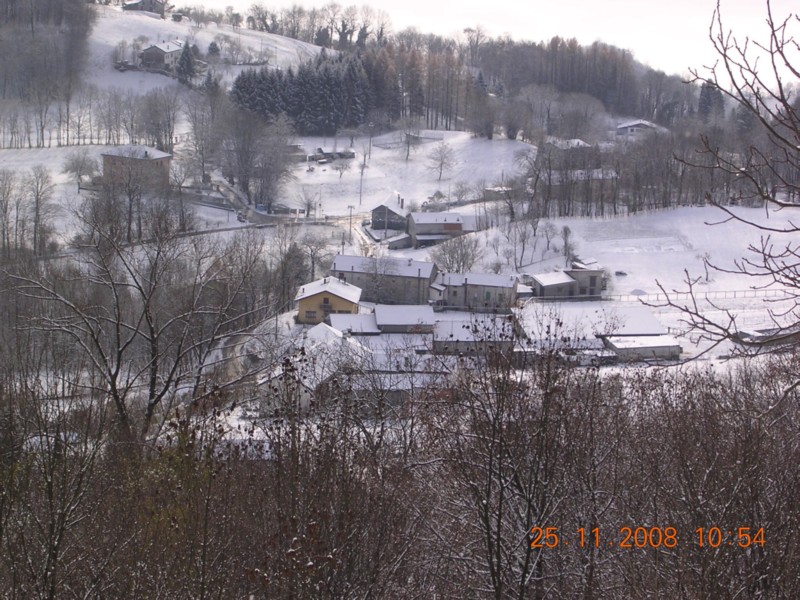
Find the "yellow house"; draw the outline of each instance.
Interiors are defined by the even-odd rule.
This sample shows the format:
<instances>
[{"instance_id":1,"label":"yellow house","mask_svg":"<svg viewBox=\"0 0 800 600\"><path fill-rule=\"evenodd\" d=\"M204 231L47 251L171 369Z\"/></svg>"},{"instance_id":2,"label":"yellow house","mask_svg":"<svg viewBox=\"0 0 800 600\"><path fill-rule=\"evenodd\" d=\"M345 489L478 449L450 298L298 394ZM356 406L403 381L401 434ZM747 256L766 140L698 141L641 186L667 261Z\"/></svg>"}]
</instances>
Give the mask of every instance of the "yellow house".
<instances>
[{"instance_id":1,"label":"yellow house","mask_svg":"<svg viewBox=\"0 0 800 600\"><path fill-rule=\"evenodd\" d=\"M298 308L297 322L303 324L319 324L330 314L335 313L345 313L354 314L358 312L358 305L362 291L359 287L349 284L334 277L326 277L301 286L295 298Z\"/></svg>"}]
</instances>

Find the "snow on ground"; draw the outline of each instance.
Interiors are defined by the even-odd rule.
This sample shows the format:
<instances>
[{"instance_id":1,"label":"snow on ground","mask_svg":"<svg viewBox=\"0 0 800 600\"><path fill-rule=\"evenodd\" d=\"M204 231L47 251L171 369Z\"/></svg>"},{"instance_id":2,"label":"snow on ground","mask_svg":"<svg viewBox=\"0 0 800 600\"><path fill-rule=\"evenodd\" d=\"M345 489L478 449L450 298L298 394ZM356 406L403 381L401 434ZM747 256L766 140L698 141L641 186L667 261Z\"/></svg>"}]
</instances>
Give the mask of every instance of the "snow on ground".
<instances>
[{"instance_id":1,"label":"snow on ground","mask_svg":"<svg viewBox=\"0 0 800 600\"><path fill-rule=\"evenodd\" d=\"M423 143L415 147L406 162L404 149L397 147L398 133L389 133L374 137L369 152L369 137L355 137L352 149L356 154L356 159L341 159L325 165L312 164L313 170L309 171L305 163L297 165L294 170L294 180L285 187L282 202L291 207L299 207L302 194L320 199L322 215L344 216L349 214L348 206L353 206L353 214L366 219L370 210L385 202L395 206L398 193L405 201L405 206L414 205L418 207L438 190L446 196L452 194L458 182L465 182L474 185L482 182L489 187L516 172L515 153L532 148L527 144L498 137L491 140L472 137L470 133L460 132L423 131L421 136L428 136ZM350 138L345 136L323 138L300 138L296 140L309 155L319 148L327 152L342 151L350 148ZM438 181L438 172L431 169L430 153L440 141L446 142L454 151L455 165ZM333 167L343 163L350 163L350 169L341 174ZM363 162L365 152L369 155L362 183L360 166Z\"/></svg>"},{"instance_id":2,"label":"snow on ground","mask_svg":"<svg viewBox=\"0 0 800 600\"><path fill-rule=\"evenodd\" d=\"M381 202L396 205L398 195L404 199L406 208L419 206L437 191L450 198L459 183L467 183L474 189L497 185L516 174L515 154L532 146L498 137L490 141L461 132L421 132L423 140L406 161L399 133L389 133L352 140L347 136L295 139L310 155L319 147L326 151L352 149L357 157L322 165L296 164L293 178L276 201L292 208L303 207L302 197L314 198L313 218L330 218L331 250L341 250L342 233L354 224L353 245L345 244L346 253L359 252L361 222ZM685 290L686 271L697 280L697 289L723 295L724 306L736 311L746 327L769 326L770 299L742 294L757 283L741 276L712 271L707 280L702 258L725 267L745 255L749 243L758 243L758 232L735 222L711 227L705 223L721 220L721 212L709 207L694 207L608 219L555 219L558 228L569 225L577 254L583 259L594 258L612 274L608 294L625 296L640 295L649 301L658 302L658 281L668 290ZM88 80L99 87L129 89L141 94L158 87L177 85L175 81L160 75L130 71L121 73L113 69L111 58L117 44L145 36L151 42L173 39L189 39L204 51L217 34L232 36L254 54L260 53L283 69L316 56L319 48L279 36L213 24L202 28L110 7L97 6L98 18L89 42ZM72 147L22 150L0 150L0 166L23 174L34 165L43 164L50 170L57 184L55 198L60 209L54 217L57 240L66 245L76 231L71 211L84 195L61 168ZM511 245L497 228L476 234L481 238L481 259L473 270L483 270L499 266L503 273L515 270L503 256ZM565 266L558 237L547 253L541 234L534 250L529 249L520 272L542 273ZM224 229L241 226L230 211L204 206L194 206L198 229ZM428 156L441 140L452 146L456 162L440 179ZM660 310L659 317L666 326L679 330L683 326L676 311ZM429 257L429 249L394 251L392 254L425 260ZM790 212L769 214L771 225L789 222ZM478 205L467 205L452 209L467 215L475 215ZM764 210L741 210L751 218L764 218ZM224 73L227 82L231 81L241 68L233 66ZM341 174L333 167L346 162L351 167ZM90 151L98 158L104 146L89 146ZM189 150L184 140L175 148L178 154ZM366 153L367 159L362 179L360 167ZM718 308L705 308L722 317ZM263 231L266 238L272 235L270 228ZM216 234L227 238L232 232Z\"/></svg>"},{"instance_id":3,"label":"snow on ground","mask_svg":"<svg viewBox=\"0 0 800 600\"><path fill-rule=\"evenodd\" d=\"M160 19L151 14L134 11L122 11L121 7L97 5L97 19L89 40L90 59L88 66L88 82L102 88L131 89L141 93L167 85L178 85L173 80L161 75L135 71L118 72L113 68L112 57L119 42L126 42L129 48L132 42L143 35L148 41L144 47L150 44L174 40L187 40L196 45L204 53L217 35L228 35L255 56L262 55L270 65L284 69L304 62L316 56L320 48L303 42L271 34L248 30L244 27L234 32L229 25L210 24L206 27L195 27L186 19L180 22ZM214 70L223 76L224 82L230 83L244 67L219 65ZM126 58L133 64L129 49Z\"/></svg>"}]
</instances>

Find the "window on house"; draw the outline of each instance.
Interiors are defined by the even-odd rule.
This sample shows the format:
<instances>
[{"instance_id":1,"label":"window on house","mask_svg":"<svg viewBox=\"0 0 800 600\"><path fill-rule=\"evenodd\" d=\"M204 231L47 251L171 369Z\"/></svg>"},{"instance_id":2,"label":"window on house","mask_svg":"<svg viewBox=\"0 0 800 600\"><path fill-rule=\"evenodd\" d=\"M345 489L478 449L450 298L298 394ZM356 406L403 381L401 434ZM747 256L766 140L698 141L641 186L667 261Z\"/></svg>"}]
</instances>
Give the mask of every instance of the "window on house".
<instances>
[{"instance_id":1,"label":"window on house","mask_svg":"<svg viewBox=\"0 0 800 600\"><path fill-rule=\"evenodd\" d=\"M453 290L455 291L452 291L452 296L455 297L457 296L457 291Z\"/></svg>"},{"instance_id":2,"label":"window on house","mask_svg":"<svg viewBox=\"0 0 800 600\"><path fill-rule=\"evenodd\" d=\"M596 276L590 276L590 281L589 283L590 287L595 287L596 285Z\"/></svg>"},{"instance_id":3,"label":"window on house","mask_svg":"<svg viewBox=\"0 0 800 600\"><path fill-rule=\"evenodd\" d=\"M330 299L327 297L323 297L323 304L330 304Z\"/></svg>"},{"instance_id":4,"label":"window on house","mask_svg":"<svg viewBox=\"0 0 800 600\"><path fill-rule=\"evenodd\" d=\"M485 294L485 300L487 301L491 299L491 293L490 291L486 291Z\"/></svg>"},{"instance_id":5,"label":"window on house","mask_svg":"<svg viewBox=\"0 0 800 600\"><path fill-rule=\"evenodd\" d=\"M305 311L305 319L308 320L312 320L316 319L316 311L312 310L309 310Z\"/></svg>"}]
</instances>

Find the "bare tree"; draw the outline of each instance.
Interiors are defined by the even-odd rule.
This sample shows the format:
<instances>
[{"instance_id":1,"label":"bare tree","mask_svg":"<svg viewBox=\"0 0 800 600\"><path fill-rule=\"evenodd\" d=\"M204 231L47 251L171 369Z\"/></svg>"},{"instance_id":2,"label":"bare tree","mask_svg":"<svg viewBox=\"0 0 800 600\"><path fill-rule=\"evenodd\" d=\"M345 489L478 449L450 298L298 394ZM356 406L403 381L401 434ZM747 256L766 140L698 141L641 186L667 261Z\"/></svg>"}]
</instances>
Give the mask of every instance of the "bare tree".
<instances>
[{"instance_id":1,"label":"bare tree","mask_svg":"<svg viewBox=\"0 0 800 600\"><path fill-rule=\"evenodd\" d=\"M335 165L333 166L333 170L339 173L339 178L341 179L344 173L350 171L352 167L352 163L348 160L344 159L346 160L341 160L337 161Z\"/></svg>"},{"instance_id":2,"label":"bare tree","mask_svg":"<svg viewBox=\"0 0 800 600\"><path fill-rule=\"evenodd\" d=\"M13 224L12 218L14 205L14 198L20 193L19 188L19 183L14 172L3 168L0 172L0 249L4 258L10 258L12 248L11 244Z\"/></svg>"},{"instance_id":3,"label":"bare tree","mask_svg":"<svg viewBox=\"0 0 800 600\"><path fill-rule=\"evenodd\" d=\"M557 227L551 221L547 221L543 223L541 229L546 239L546 250L550 250L551 244L554 239L558 233Z\"/></svg>"},{"instance_id":4,"label":"bare tree","mask_svg":"<svg viewBox=\"0 0 800 600\"><path fill-rule=\"evenodd\" d=\"M428 169L438 174L438 181L441 181L443 173L447 172L455 166L456 162L455 150L445 141L441 141L432 148L428 155Z\"/></svg>"},{"instance_id":5,"label":"bare tree","mask_svg":"<svg viewBox=\"0 0 800 600\"><path fill-rule=\"evenodd\" d=\"M725 27L719 2L708 33L719 62L705 72L693 71L694 79L720 92L735 105L737 114L746 115L759 133L750 135L751 145L740 153L729 153L706 134L701 136L699 159L682 161L687 165L711 175L711 182L728 179L735 182L732 194L736 204L764 206L767 211L798 208L795 200L800 192L800 154L797 143L800 138L800 116L796 95L787 80L797 75L796 46L792 32L799 22L794 16L777 17L772 2L766 2L767 39L762 42L738 38ZM797 324L795 312L800 296L800 278L796 258L800 253L800 247L795 240L800 229L791 219L786 225L776 225L744 214L729 205L730 196L721 197L719 185L706 191L706 201L719 208L723 215L721 222L737 222L748 226L760 234L760 241L749 245L745 256L731 264L718 264L703 260L706 269L749 277L756 288L778 287L787 290L787 304L768 311L773 331L767 342L751 341L749 348L759 352L767 344L794 340ZM693 293L701 278L686 271L685 283L693 300L684 303L668 292L668 304L683 311L685 321L696 334L716 345L726 340L738 340L742 325L736 313L701 298ZM748 352L748 347L735 344L735 352ZM721 312L723 318L714 317Z\"/></svg>"},{"instance_id":6,"label":"bare tree","mask_svg":"<svg viewBox=\"0 0 800 600\"><path fill-rule=\"evenodd\" d=\"M32 238L33 250L36 255L40 255L45 252L50 218L53 214L55 208L51 203L55 187L49 170L44 165L35 165L23 181L27 192L29 210L31 215L32 229Z\"/></svg>"},{"instance_id":7,"label":"bare tree","mask_svg":"<svg viewBox=\"0 0 800 600\"><path fill-rule=\"evenodd\" d=\"M474 265L480 257L480 240L478 236L473 234L467 234L450 239L436 246L430 253L432 259L443 271L459 273L468 272Z\"/></svg>"},{"instance_id":8,"label":"bare tree","mask_svg":"<svg viewBox=\"0 0 800 600\"><path fill-rule=\"evenodd\" d=\"M326 233L318 233L308 232L300 238L299 244L306 254L310 268L310 279L315 280L316 266L322 266L326 263L330 264L330 260L332 256L332 252L329 246L330 238Z\"/></svg>"},{"instance_id":9,"label":"bare tree","mask_svg":"<svg viewBox=\"0 0 800 600\"><path fill-rule=\"evenodd\" d=\"M156 439L175 406L184 399L199 401L238 381L242 373L229 367L232 352L225 347L224 340L242 333L249 311L239 308L240 292L249 284L261 259L259 251L242 253L236 240L223 247L198 237L186 238L177 235L176 217L170 217L169 204L153 207L146 217L153 243L133 246L120 243L120 235L106 229L106 222L95 220L96 212L88 210L83 213L83 237L87 245L74 255L74 265L50 264L41 277L34 274L14 274L15 287L22 296L46 308L30 318L29 326L71 345L90 377L86 387L108 398L114 409L119 439L142 449Z\"/></svg>"},{"instance_id":10,"label":"bare tree","mask_svg":"<svg viewBox=\"0 0 800 600\"><path fill-rule=\"evenodd\" d=\"M412 152L415 152L421 143L419 120L414 117L404 117L401 121L398 133L399 139L399 148L407 163Z\"/></svg>"},{"instance_id":11,"label":"bare tree","mask_svg":"<svg viewBox=\"0 0 800 600\"><path fill-rule=\"evenodd\" d=\"M99 169L98 161L92 157L88 149L84 148L80 148L69 153L63 165L63 172L70 174L74 177L78 186L82 183L84 177L92 177L98 173Z\"/></svg>"}]
</instances>

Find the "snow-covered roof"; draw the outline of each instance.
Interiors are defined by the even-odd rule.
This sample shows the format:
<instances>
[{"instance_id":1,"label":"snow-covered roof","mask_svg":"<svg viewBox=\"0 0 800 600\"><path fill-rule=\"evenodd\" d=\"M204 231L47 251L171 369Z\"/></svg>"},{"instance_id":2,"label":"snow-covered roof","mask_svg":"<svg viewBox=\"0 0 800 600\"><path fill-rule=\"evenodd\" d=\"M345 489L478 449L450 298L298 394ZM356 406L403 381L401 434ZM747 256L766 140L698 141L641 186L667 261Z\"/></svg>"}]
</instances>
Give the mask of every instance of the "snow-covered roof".
<instances>
[{"instance_id":1,"label":"snow-covered roof","mask_svg":"<svg viewBox=\"0 0 800 600\"><path fill-rule=\"evenodd\" d=\"M641 350L651 348L680 348L680 343L673 335L660 335L650 336L611 336L606 338L613 347L619 349L639 349Z\"/></svg>"},{"instance_id":2,"label":"snow-covered roof","mask_svg":"<svg viewBox=\"0 0 800 600\"><path fill-rule=\"evenodd\" d=\"M409 214L416 224L422 224L457 223L463 223L462 215L454 212L432 212L428 213L416 212Z\"/></svg>"},{"instance_id":3,"label":"snow-covered roof","mask_svg":"<svg viewBox=\"0 0 800 600\"><path fill-rule=\"evenodd\" d=\"M379 305L375 305L375 310L374 314L378 327L396 325L433 325L436 321L434 312L432 307L427 305Z\"/></svg>"},{"instance_id":4,"label":"snow-covered roof","mask_svg":"<svg viewBox=\"0 0 800 600\"><path fill-rule=\"evenodd\" d=\"M392 258L388 257L374 258L339 254L335 257L330 270L333 275L340 272L377 273L407 277L420 277L424 279L430 279L435 263L404 258Z\"/></svg>"},{"instance_id":5,"label":"snow-covered roof","mask_svg":"<svg viewBox=\"0 0 800 600\"><path fill-rule=\"evenodd\" d=\"M303 350L290 359L294 367L287 371L283 359L257 381L260 385L280 377L290 376L304 384L308 389L313 390L321 383L352 362L358 362L370 355L370 351L356 340L331 327L323 322L305 331L302 335L294 340L296 347Z\"/></svg>"},{"instance_id":6,"label":"snow-covered roof","mask_svg":"<svg viewBox=\"0 0 800 600\"><path fill-rule=\"evenodd\" d=\"M591 145L579 139L564 139L553 137L548 137L546 141L557 148L563 150L579 148L590 148Z\"/></svg>"},{"instance_id":7,"label":"snow-covered roof","mask_svg":"<svg viewBox=\"0 0 800 600\"><path fill-rule=\"evenodd\" d=\"M375 314L339 314L333 313L328 316L331 323L331 327L341 332L350 332L355 335L372 335L381 333L376 321Z\"/></svg>"},{"instance_id":8,"label":"snow-covered roof","mask_svg":"<svg viewBox=\"0 0 800 600\"><path fill-rule=\"evenodd\" d=\"M435 282L448 287L457 287L467 285L476 285L488 287L509 288L513 288L518 280L515 275L503 275L491 273L479 273L475 272L461 273L442 273L438 274Z\"/></svg>"},{"instance_id":9,"label":"snow-covered roof","mask_svg":"<svg viewBox=\"0 0 800 600\"><path fill-rule=\"evenodd\" d=\"M329 293L339 297L350 302L357 303L360 299L362 290L358 287L339 280L334 277L326 277L301 286L295 298L295 302L321 293Z\"/></svg>"},{"instance_id":10,"label":"snow-covered roof","mask_svg":"<svg viewBox=\"0 0 800 600\"><path fill-rule=\"evenodd\" d=\"M552 332L551 323L557 321L566 334L578 340L593 337L624 336L655 336L664 335L668 332L647 307L632 303L600 301L583 301L579 302L546 303L528 302L524 308L517 312L518 319L529 336L536 339Z\"/></svg>"},{"instance_id":11,"label":"snow-covered roof","mask_svg":"<svg viewBox=\"0 0 800 600\"><path fill-rule=\"evenodd\" d=\"M183 47L183 42L179 40L173 40L169 41L163 41L159 43L153 44L147 48L142 51L144 52L153 49L157 49L167 54L182 51Z\"/></svg>"},{"instance_id":12,"label":"snow-covered roof","mask_svg":"<svg viewBox=\"0 0 800 600\"><path fill-rule=\"evenodd\" d=\"M439 342L449 340L462 342L483 341L512 341L513 323L508 315L499 315L477 314L468 320L446 320L438 321L434 328L434 340Z\"/></svg>"},{"instance_id":13,"label":"snow-covered roof","mask_svg":"<svg viewBox=\"0 0 800 600\"><path fill-rule=\"evenodd\" d=\"M399 206L390 206L386 203L382 203L377 206L371 209L371 212L387 210L403 217L407 216L410 212L408 210ZM379 212L379 216L383 216Z\"/></svg>"},{"instance_id":14,"label":"snow-covered roof","mask_svg":"<svg viewBox=\"0 0 800 600\"><path fill-rule=\"evenodd\" d=\"M649 121L641 119L636 119L638 120L634 120L623 122L617 125L617 129L638 128L643 128L654 129L658 130L663 128Z\"/></svg>"},{"instance_id":15,"label":"snow-covered roof","mask_svg":"<svg viewBox=\"0 0 800 600\"><path fill-rule=\"evenodd\" d=\"M559 271L555 272L551 272L531 275L532 279L540 285L546 287L574 283L575 279L567 273L563 271Z\"/></svg>"},{"instance_id":16,"label":"snow-covered roof","mask_svg":"<svg viewBox=\"0 0 800 600\"><path fill-rule=\"evenodd\" d=\"M102 156L114 156L132 158L153 160L170 157L173 155L151 147L140 145L135 145L130 144L117 146L101 153Z\"/></svg>"}]
</instances>

